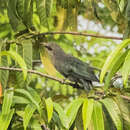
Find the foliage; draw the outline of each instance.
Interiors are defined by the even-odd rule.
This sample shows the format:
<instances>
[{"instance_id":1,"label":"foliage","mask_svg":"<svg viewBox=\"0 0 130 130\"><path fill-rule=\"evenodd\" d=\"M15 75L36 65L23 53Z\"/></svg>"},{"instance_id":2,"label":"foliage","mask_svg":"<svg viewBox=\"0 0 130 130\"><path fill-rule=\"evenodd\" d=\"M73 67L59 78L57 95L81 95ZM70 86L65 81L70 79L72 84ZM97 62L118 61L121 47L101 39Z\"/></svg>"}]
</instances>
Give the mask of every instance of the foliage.
<instances>
[{"instance_id":1,"label":"foliage","mask_svg":"<svg viewBox=\"0 0 130 130\"><path fill-rule=\"evenodd\" d=\"M129 81L130 67L130 51L128 47L130 40L130 1L128 0L82 0L0 0L0 69L0 129L5 130L10 129L14 130L27 129L41 130L45 128L53 130L87 130L110 130L114 129L121 130L130 130L130 103L121 97L130 96L130 85ZM100 79L101 83L99 88L95 85L93 90L86 94L85 90L76 89L71 86L59 83L59 82L39 76L35 74L30 74L28 70L34 69L40 72L49 74L57 78L64 78L57 72L56 72L50 61L49 57L40 44L42 42L54 42L62 47L66 53L71 54L85 62L89 63L93 66L101 69L101 74L95 71L96 75L100 75ZM61 35L59 31L80 31L83 33L100 35L100 32L97 32L94 27L86 29L85 24L85 22L100 26L102 31L110 27L109 31L113 36L113 31L115 27L119 27L116 33L123 33L124 40L118 45L117 41L109 39L92 37L78 36L67 34ZM8 68L20 68L24 72L9 71ZM83 28L80 28L80 23L84 24ZM50 33L58 30L58 34ZM7 68L7 70L2 70L1 66ZM39 63L40 58L43 64ZM81 23L82 20L86 21ZM122 84L119 83L123 80Z\"/></svg>"}]
</instances>

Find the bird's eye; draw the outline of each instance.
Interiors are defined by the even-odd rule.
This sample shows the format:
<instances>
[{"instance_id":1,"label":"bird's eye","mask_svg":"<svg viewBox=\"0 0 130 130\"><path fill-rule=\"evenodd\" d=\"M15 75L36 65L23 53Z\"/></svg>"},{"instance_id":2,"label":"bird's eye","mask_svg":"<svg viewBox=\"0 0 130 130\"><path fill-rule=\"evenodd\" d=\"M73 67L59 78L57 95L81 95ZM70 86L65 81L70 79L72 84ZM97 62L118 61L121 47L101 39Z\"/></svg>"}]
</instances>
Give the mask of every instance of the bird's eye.
<instances>
[{"instance_id":1,"label":"bird's eye","mask_svg":"<svg viewBox=\"0 0 130 130\"><path fill-rule=\"evenodd\" d=\"M52 51L52 48L48 46L44 46L50 51Z\"/></svg>"}]
</instances>

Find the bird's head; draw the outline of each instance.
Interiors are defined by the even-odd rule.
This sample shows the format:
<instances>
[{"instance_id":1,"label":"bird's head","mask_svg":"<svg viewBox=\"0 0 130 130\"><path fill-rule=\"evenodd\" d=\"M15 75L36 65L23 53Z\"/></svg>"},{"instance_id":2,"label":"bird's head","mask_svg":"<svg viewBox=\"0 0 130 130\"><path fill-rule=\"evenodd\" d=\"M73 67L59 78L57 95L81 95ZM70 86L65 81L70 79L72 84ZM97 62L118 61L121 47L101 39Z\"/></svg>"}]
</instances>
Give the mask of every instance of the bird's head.
<instances>
[{"instance_id":1,"label":"bird's head","mask_svg":"<svg viewBox=\"0 0 130 130\"><path fill-rule=\"evenodd\" d=\"M41 45L43 45L47 51L50 56L61 55L59 54L64 53L61 47L54 43L41 43Z\"/></svg>"}]
</instances>

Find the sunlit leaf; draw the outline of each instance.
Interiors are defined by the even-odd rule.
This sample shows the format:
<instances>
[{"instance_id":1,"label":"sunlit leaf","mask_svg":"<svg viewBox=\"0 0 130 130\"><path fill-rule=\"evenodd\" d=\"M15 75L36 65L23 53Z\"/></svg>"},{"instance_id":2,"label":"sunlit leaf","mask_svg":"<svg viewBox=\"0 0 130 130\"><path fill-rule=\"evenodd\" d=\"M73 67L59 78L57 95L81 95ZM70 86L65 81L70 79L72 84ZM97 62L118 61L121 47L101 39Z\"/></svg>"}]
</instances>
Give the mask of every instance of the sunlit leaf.
<instances>
[{"instance_id":1,"label":"sunlit leaf","mask_svg":"<svg viewBox=\"0 0 130 130\"><path fill-rule=\"evenodd\" d=\"M24 89L15 89L15 92L19 93L23 95L28 98L31 102L32 103L36 106L37 109L41 116L41 109L39 104L29 92Z\"/></svg>"},{"instance_id":2,"label":"sunlit leaf","mask_svg":"<svg viewBox=\"0 0 130 130\"><path fill-rule=\"evenodd\" d=\"M116 47L117 48L113 50L106 60L101 72L100 77L100 81L102 84L105 75L106 73L110 68L113 63L113 62L115 59L116 58L117 58L120 53L121 53L122 49L126 47L130 42L130 39L126 39L128 40L124 40L121 44Z\"/></svg>"},{"instance_id":3,"label":"sunlit leaf","mask_svg":"<svg viewBox=\"0 0 130 130\"><path fill-rule=\"evenodd\" d=\"M68 118L69 126L71 126L74 121L76 117L76 115L79 109L83 102L83 99L79 98L73 101L67 106L66 110L66 114Z\"/></svg>"},{"instance_id":4,"label":"sunlit leaf","mask_svg":"<svg viewBox=\"0 0 130 130\"><path fill-rule=\"evenodd\" d=\"M49 123L51 119L52 119L53 111L53 102L51 98L49 98L45 100L47 112L48 120Z\"/></svg>"},{"instance_id":5,"label":"sunlit leaf","mask_svg":"<svg viewBox=\"0 0 130 130\"><path fill-rule=\"evenodd\" d=\"M119 54L119 56L114 60L112 64L109 72L105 80L105 89L108 89L109 84L111 80L111 79L113 76L120 68L123 63L128 52L127 50L126 52L125 52L121 54Z\"/></svg>"},{"instance_id":6,"label":"sunlit leaf","mask_svg":"<svg viewBox=\"0 0 130 130\"><path fill-rule=\"evenodd\" d=\"M122 69L121 73L122 71L123 82L124 80L124 85L126 85L128 78L128 77L130 73L130 51L129 51L125 59L125 61L123 65Z\"/></svg>"},{"instance_id":7,"label":"sunlit leaf","mask_svg":"<svg viewBox=\"0 0 130 130\"><path fill-rule=\"evenodd\" d=\"M121 113L118 106L115 101L109 98L107 98L100 101L102 102L109 113L117 129L118 130L122 130L123 126L121 117Z\"/></svg>"},{"instance_id":8,"label":"sunlit leaf","mask_svg":"<svg viewBox=\"0 0 130 130\"><path fill-rule=\"evenodd\" d=\"M88 127L89 123L90 123L93 110L93 104L94 102L91 98L90 100L86 99L83 104L82 110L82 114L83 122L84 130L86 130Z\"/></svg>"},{"instance_id":9,"label":"sunlit leaf","mask_svg":"<svg viewBox=\"0 0 130 130\"><path fill-rule=\"evenodd\" d=\"M93 110L92 118L94 126L94 130L104 130L104 121L103 116L102 105L98 102L95 101L94 103Z\"/></svg>"},{"instance_id":10,"label":"sunlit leaf","mask_svg":"<svg viewBox=\"0 0 130 130\"><path fill-rule=\"evenodd\" d=\"M64 112L64 111L61 106L57 103L54 103L54 108L56 112L57 112L62 123L65 128L69 128L69 124L68 119Z\"/></svg>"},{"instance_id":11,"label":"sunlit leaf","mask_svg":"<svg viewBox=\"0 0 130 130\"><path fill-rule=\"evenodd\" d=\"M23 71L24 77L25 80L27 76L27 68L25 63L21 56L16 53L17 52L11 51L2 51L1 53L0 51L0 56L7 55L5 56L10 56L12 58L16 61L17 61L18 65L19 64Z\"/></svg>"},{"instance_id":12,"label":"sunlit leaf","mask_svg":"<svg viewBox=\"0 0 130 130\"><path fill-rule=\"evenodd\" d=\"M25 109L23 119L24 130L26 130L26 129L31 118L33 114L36 109L36 107L32 104L28 104Z\"/></svg>"}]
</instances>

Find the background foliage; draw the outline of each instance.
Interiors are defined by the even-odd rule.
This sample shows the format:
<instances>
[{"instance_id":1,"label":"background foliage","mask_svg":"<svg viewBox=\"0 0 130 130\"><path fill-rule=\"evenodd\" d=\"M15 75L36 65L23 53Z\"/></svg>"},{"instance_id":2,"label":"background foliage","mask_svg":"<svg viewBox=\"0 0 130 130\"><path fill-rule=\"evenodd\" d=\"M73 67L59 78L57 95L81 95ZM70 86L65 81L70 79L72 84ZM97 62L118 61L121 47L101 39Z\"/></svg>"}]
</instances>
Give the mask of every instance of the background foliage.
<instances>
[{"instance_id":1,"label":"background foliage","mask_svg":"<svg viewBox=\"0 0 130 130\"><path fill-rule=\"evenodd\" d=\"M5 130L9 129L14 130L24 130L28 129L37 130L47 129L54 130L115 130L130 130L130 86L129 82L130 64L130 52L128 46L130 42L130 0L49 0L0 0L0 70L0 129ZM65 52L71 54L85 62L89 63L93 66L101 69L101 75L99 72L95 72L100 79L102 84L96 84L93 90L91 90L87 95L84 90L76 89L69 85L63 84L49 78L42 77L36 74L32 74L36 69L39 72L53 74L52 70L49 65L49 60L45 52L41 57L41 59L49 68L45 69L45 64L42 66L40 59L40 42L44 42L55 42L63 48ZM88 37L80 35L61 34L62 31L71 32L78 32L90 34L97 36L107 34L111 36L115 34L119 36L123 36L123 42L104 38ZM58 72L54 77L63 78ZM19 72L16 68L21 68ZM8 70L12 67L12 71ZM32 72L30 75L28 70ZM57 34L53 33L50 32L57 32Z\"/></svg>"}]
</instances>

